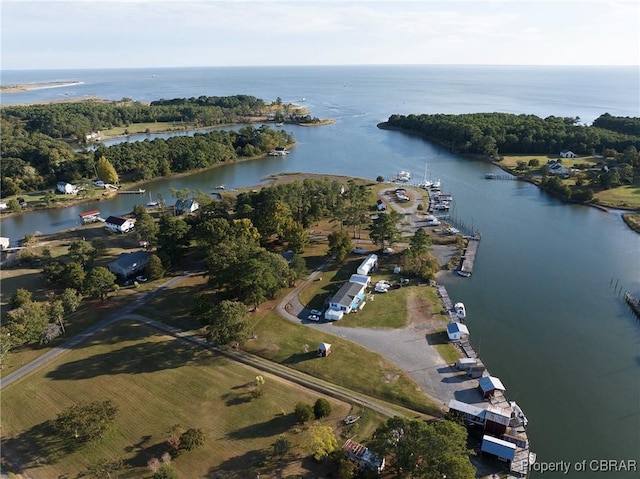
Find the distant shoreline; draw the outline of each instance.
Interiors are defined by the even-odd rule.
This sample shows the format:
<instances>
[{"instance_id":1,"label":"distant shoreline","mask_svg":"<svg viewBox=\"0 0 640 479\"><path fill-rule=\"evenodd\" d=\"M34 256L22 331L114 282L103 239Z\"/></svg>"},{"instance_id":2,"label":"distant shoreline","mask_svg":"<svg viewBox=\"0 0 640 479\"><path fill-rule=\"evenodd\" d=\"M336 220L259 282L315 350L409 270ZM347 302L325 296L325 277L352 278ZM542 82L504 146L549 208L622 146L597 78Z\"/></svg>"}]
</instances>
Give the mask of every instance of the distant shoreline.
<instances>
[{"instance_id":1,"label":"distant shoreline","mask_svg":"<svg viewBox=\"0 0 640 479\"><path fill-rule=\"evenodd\" d=\"M48 89L55 88L59 88L80 85L85 83L82 81L61 81L57 82L30 83L26 84L18 84L0 85L0 92L9 94L10 93L16 93L34 90Z\"/></svg>"}]
</instances>

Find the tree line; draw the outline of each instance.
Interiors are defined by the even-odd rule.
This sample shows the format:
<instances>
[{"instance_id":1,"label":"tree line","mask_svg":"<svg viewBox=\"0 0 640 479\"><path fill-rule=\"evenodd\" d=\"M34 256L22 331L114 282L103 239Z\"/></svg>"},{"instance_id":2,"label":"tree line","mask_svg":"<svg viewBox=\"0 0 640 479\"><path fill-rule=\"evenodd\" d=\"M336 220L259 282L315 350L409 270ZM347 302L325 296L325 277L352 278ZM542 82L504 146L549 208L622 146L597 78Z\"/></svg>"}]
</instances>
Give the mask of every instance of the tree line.
<instances>
[{"instance_id":1,"label":"tree line","mask_svg":"<svg viewBox=\"0 0 640 479\"><path fill-rule=\"evenodd\" d=\"M474 113L457 115L445 114L392 115L381 127L393 127L417 133L432 141L445 145L453 151L461 153L479 154L494 157L500 154L557 154L564 149L568 149L578 154L591 154L603 152L606 147L620 152L631 146L640 149L640 135L637 130L640 119L620 118L605 114L595 120L592 126L579 125L580 118L550 116L544 119L534 115L499 113Z\"/></svg>"},{"instance_id":2,"label":"tree line","mask_svg":"<svg viewBox=\"0 0 640 479\"><path fill-rule=\"evenodd\" d=\"M126 99L114 102L89 101L32 105L5 106L1 108L0 139L2 146L2 169L0 176L2 197L11 196L52 186L58 181L72 182L93 177L97 160L103 156L109 159L120 173L130 176L132 180L143 180L175 172L183 172L238 158L263 155L277 146L291 145L294 141L292 136L283 131L275 131L265 127L260 128L246 127L237 132L219 131L187 137L183 136L117 145L109 147L99 144L95 151L75 151L72 145L86 142L87 133L137 123L162 122L186 122L197 127L233 124L264 114L267 106L263 100L245 94L226 97L203 97L187 99L161 100L147 104Z\"/></svg>"}]
</instances>

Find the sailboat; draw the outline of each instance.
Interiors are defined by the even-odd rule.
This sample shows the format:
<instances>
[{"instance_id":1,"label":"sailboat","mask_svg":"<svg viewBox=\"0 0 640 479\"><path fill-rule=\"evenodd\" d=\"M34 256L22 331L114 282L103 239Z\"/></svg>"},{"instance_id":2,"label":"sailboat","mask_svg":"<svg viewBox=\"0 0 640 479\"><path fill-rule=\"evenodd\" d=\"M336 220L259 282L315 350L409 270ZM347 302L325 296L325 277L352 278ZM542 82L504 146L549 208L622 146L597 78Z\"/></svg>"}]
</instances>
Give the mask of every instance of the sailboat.
<instances>
[{"instance_id":1,"label":"sailboat","mask_svg":"<svg viewBox=\"0 0 640 479\"><path fill-rule=\"evenodd\" d=\"M157 207L159 203L158 201L153 201L151 196L151 192L149 190L149 200L146 204L147 207Z\"/></svg>"},{"instance_id":2,"label":"sailboat","mask_svg":"<svg viewBox=\"0 0 640 479\"><path fill-rule=\"evenodd\" d=\"M429 189L433 184L433 182L432 181L427 179L427 165L425 162L425 167L423 183L422 181L418 186L424 189Z\"/></svg>"}]
</instances>

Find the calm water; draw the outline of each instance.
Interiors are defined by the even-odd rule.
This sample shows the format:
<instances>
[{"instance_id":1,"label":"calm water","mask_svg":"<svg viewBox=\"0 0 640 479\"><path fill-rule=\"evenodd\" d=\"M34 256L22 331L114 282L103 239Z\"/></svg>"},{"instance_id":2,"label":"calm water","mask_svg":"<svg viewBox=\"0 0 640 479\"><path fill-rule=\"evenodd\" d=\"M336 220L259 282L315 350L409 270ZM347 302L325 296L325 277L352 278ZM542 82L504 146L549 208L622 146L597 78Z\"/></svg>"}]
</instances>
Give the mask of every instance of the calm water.
<instances>
[{"instance_id":1,"label":"calm water","mask_svg":"<svg viewBox=\"0 0 640 479\"><path fill-rule=\"evenodd\" d=\"M151 182L144 187L169 199L169 188L189 188L210 192L218 184L236 187L255 185L268 174L287 170L364 176L371 179L406 168L419 180L427 163L431 178L440 178L446 191L455 195L455 214L483 234L473 278L443 277L453 299L466 302L472 341L492 373L504 380L509 398L519 401L530 420L529 434L539 462L640 458L640 323L630 314L619 294L619 288L640 293L640 237L626 228L617 213L561 204L528 184L512 181L486 181L483 175L495 168L488 164L460 159L422 140L375 127L393 113L454 113L499 111L576 117L589 124L602 113L638 117L640 101L638 70L633 68L461 67L314 67L2 72L2 83L81 80L83 85L2 96L3 104L92 95L113 99L128 97L139 100L207 95L251 94L267 100L304 101L314 116L336 118L337 124L315 128L286 127L299 143L287 158L276 157L220 167L191 177ZM18 238L35 231L47 232L74 227L80 212L98 207L105 215L129 212L135 203L145 203L149 197L122 196L115 199L52 212L28 214L1 221L2 235ZM621 473L579 474L572 470L571 477L636 477Z\"/></svg>"}]
</instances>

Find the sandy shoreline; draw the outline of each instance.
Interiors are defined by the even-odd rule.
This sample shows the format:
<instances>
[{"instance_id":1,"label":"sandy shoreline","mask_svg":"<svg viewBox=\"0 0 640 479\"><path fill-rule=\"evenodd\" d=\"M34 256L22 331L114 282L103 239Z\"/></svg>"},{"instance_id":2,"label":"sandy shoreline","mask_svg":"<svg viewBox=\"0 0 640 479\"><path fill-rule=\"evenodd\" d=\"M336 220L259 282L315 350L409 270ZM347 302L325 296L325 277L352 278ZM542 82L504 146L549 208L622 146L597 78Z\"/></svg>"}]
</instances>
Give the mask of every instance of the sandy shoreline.
<instances>
[{"instance_id":1,"label":"sandy shoreline","mask_svg":"<svg viewBox=\"0 0 640 479\"><path fill-rule=\"evenodd\" d=\"M34 90L38 90L56 88L60 88L74 86L84 84L84 82L80 81L70 81L66 82L52 82L38 83L22 84L0 85L0 92L4 94L17 93Z\"/></svg>"}]
</instances>

